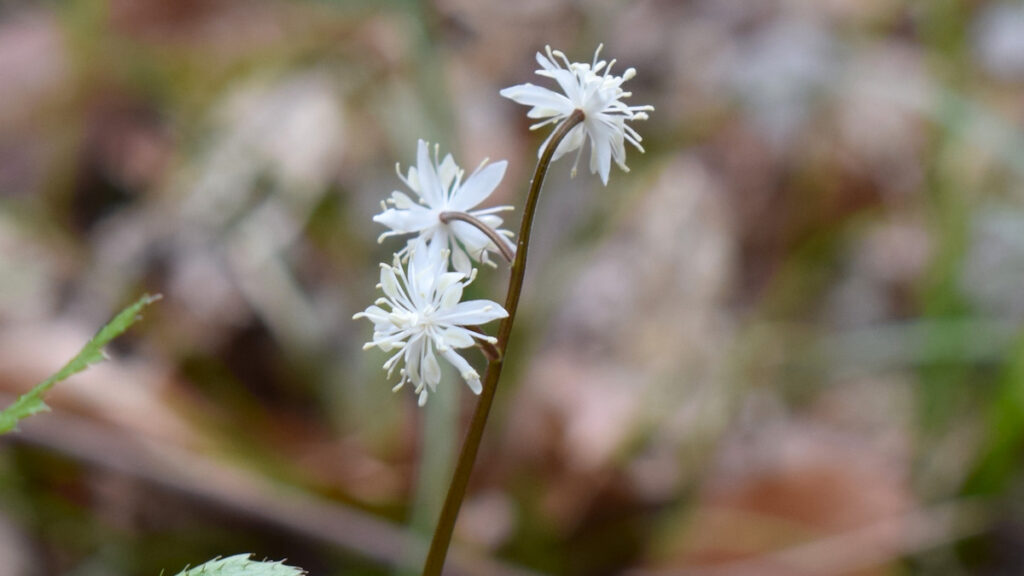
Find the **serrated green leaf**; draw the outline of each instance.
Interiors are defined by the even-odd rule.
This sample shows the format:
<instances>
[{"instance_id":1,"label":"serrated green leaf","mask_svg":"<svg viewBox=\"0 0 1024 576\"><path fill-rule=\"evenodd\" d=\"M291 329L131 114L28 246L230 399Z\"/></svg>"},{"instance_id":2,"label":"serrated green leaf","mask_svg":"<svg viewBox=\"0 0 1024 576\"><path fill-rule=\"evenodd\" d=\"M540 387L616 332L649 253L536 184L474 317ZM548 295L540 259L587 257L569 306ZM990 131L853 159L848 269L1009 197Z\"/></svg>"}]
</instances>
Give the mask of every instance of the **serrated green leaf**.
<instances>
[{"instance_id":1,"label":"serrated green leaf","mask_svg":"<svg viewBox=\"0 0 1024 576\"><path fill-rule=\"evenodd\" d=\"M305 576L305 571L299 568L284 565L281 561L274 562L266 561L253 561L250 554L240 554L232 557L215 559L193 568L187 568L175 576Z\"/></svg>"},{"instance_id":2,"label":"serrated green leaf","mask_svg":"<svg viewBox=\"0 0 1024 576\"><path fill-rule=\"evenodd\" d=\"M21 396L11 405L0 412L0 435L15 429L19 421L34 414L49 410L43 399L43 395L57 383L105 359L102 349L107 344L126 330L140 318L139 314L143 308L160 299L160 295L151 296L147 294L118 314L107 324L83 347L79 353L56 373Z\"/></svg>"}]
</instances>

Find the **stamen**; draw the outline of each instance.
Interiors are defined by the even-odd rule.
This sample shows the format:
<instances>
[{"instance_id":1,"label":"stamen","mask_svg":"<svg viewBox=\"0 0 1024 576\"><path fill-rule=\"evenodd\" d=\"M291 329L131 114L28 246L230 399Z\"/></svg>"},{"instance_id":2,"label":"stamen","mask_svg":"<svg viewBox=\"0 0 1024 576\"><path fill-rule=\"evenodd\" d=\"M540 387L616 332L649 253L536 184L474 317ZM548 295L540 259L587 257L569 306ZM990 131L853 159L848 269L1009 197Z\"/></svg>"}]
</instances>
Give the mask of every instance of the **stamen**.
<instances>
[{"instance_id":1,"label":"stamen","mask_svg":"<svg viewBox=\"0 0 1024 576\"><path fill-rule=\"evenodd\" d=\"M579 147L579 148L570 174L571 178L575 178L577 174L578 170L578 166L584 147L582 144Z\"/></svg>"},{"instance_id":2,"label":"stamen","mask_svg":"<svg viewBox=\"0 0 1024 576\"><path fill-rule=\"evenodd\" d=\"M605 75L604 73L605 78L607 78L611 72L612 68L617 61L618 60L614 59L609 62L609 63L606 69L605 70Z\"/></svg>"},{"instance_id":3,"label":"stamen","mask_svg":"<svg viewBox=\"0 0 1024 576\"><path fill-rule=\"evenodd\" d=\"M564 53L559 50L554 50L556 51L551 52L556 56L562 59L565 65L565 70L573 70L573 63L570 62Z\"/></svg>"},{"instance_id":4,"label":"stamen","mask_svg":"<svg viewBox=\"0 0 1024 576\"><path fill-rule=\"evenodd\" d=\"M488 359L489 362L495 362L501 358L501 351L495 345L498 339L486 334L479 326L465 326L478 340L475 341L477 346L484 354Z\"/></svg>"},{"instance_id":5,"label":"stamen","mask_svg":"<svg viewBox=\"0 0 1024 576\"><path fill-rule=\"evenodd\" d=\"M514 206L506 205L504 206L498 206L485 209L481 210L476 210L470 213L477 217L489 215L501 212L512 211L514 210Z\"/></svg>"},{"instance_id":6,"label":"stamen","mask_svg":"<svg viewBox=\"0 0 1024 576\"><path fill-rule=\"evenodd\" d=\"M532 131L548 125L558 121L562 118L558 115L555 115L543 121L530 126L529 129Z\"/></svg>"}]
</instances>

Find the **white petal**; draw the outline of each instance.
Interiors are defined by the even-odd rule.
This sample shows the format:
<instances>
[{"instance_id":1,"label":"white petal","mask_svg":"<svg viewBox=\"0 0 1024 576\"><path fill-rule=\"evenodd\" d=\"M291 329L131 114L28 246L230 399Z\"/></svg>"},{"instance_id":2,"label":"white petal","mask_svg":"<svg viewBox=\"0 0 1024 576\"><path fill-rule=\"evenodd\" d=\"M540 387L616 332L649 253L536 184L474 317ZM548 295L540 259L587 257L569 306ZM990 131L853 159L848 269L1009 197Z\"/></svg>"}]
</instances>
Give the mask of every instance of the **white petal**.
<instances>
[{"instance_id":1,"label":"white petal","mask_svg":"<svg viewBox=\"0 0 1024 576\"><path fill-rule=\"evenodd\" d=\"M433 302L432 296L437 282L438 263L443 261L444 257L443 251L447 242L444 236L439 235L428 242L421 236L411 243L409 263L407 267L410 285L409 287L410 295L417 309L421 309L429 305Z\"/></svg>"},{"instance_id":2,"label":"white petal","mask_svg":"<svg viewBox=\"0 0 1024 576\"><path fill-rule=\"evenodd\" d=\"M472 264L468 256L464 250L458 247L455 247L452 252L451 256L453 268L458 272L468 277L472 270Z\"/></svg>"},{"instance_id":3,"label":"white petal","mask_svg":"<svg viewBox=\"0 0 1024 576\"><path fill-rule=\"evenodd\" d=\"M471 256L475 258L479 256L480 252L493 245L491 240L482 232L472 225L464 222L452 222L450 227L453 233L463 245Z\"/></svg>"},{"instance_id":4,"label":"white petal","mask_svg":"<svg viewBox=\"0 0 1024 576\"><path fill-rule=\"evenodd\" d=\"M528 83L511 87L501 90L499 94L520 104L534 107L527 115L531 118L541 118L550 116L571 114L575 107L567 97L554 91Z\"/></svg>"},{"instance_id":5,"label":"white petal","mask_svg":"<svg viewBox=\"0 0 1024 576\"><path fill-rule=\"evenodd\" d=\"M455 367L459 372L461 376L475 393L479 394L479 375L463 357L453 350L449 349L443 353L445 359ZM475 381L475 386L470 381Z\"/></svg>"},{"instance_id":6,"label":"white petal","mask_svg":"<svg viewBox=\"0 0 1024 576\"><path fill-rule=\"evenodd\" d=\"M399 191L392 191L391 201L395 207L400 210L405 210L420 206L407 195Z\"/></svg>"},{"instance_id":7,"label":"white petal","mask_svg":"<svg viewBox=\"0 0 1024 576\"><path fill-rule=\"evenodd\" d=\"M445 157L438 168L438 176L445 190L449 189L454 181L460 170L450 153Z\"/></svg>"},{"instance_id":8,"label":"white petal","mask_svg":"<svg viewBox=\"0 0 1024 576\"><path fill-rule=\"evenodd\" d=\"M461 349L475 346L473 333L464 328L453 326L443 332L441 339L446 348L450 348Z\"/></svg>"},{"instance_id":9,"label":"white petal","mask_svg":"<svg viewBox=\"0 0 1024 576\"><path fill-rule=\"evenodd\" d=\"M417 170L420 187L420 193L425 202L430 206L434 208L438 208L442 205L443 199L442 197L443 193L441 183L435 169L434 164L429 152L429 144L421 139L418 143L417 158Z\"/></svg>"},{"instance_id":10,"label":"white petal","mask_svg":"<svg viewBox=\"0 0 1024 576\"><path fill-rule=\"evenodd\" d=\"M459 283L451 283L444 291L441 298L440 305L440 310L452 309L460 302L463 294L463 285Z\"/></svg>"},{"instance_id":11,"label":"white petal","mask_svg":"<svg viewBox=\"0 0 1024 576\"><path fill-rule=\"evenodd\" d=\"M537 52L535 58L538 63L543 68L547 70L552 70L557 68L557 64L552 60L548 58L545 54L541 52ZM550 50L550 47L547 48Z\"/></svg>"},{"instance_id":12,"label":"white petal","mask_svg":"<svg viewBox=\"0 0 1024 576\"><path fill-rule=\"evenodd\" d=\"M422 338L417 338L410 341L406 346L405 357L406 364L405 371L410 381L414 386L419 387L422 382L422 378L420 374L420 365L424 343Z\"/></svg>"},{"instance_id":13,"label":"white petal","mask_svg":"<svg viewBox=\"0 0 1024 576\"><path fill-rule=\"evenodd\" d=\"M410 166L407 175L405 179L411 190L413 190L418 196L422 197L420 190L422 189L419 178L418 171L415 166Z\"/></svg>"},{"instance_id":14,"label":"white petal","mask_svg":"<svg viewBox=\"0 0 1024 576\"><path fill-rule=\"evenodd\" d=\"M460 281L465 278L465 275L457 272L446 272L441 275L437 284L437 290L441 292L445 291L453 284Z\"/></svg>"},{"instance_id":15,"label":"white petal","mask_svg":"<svg viewBox=\"0 0 1024 576\"><path fill-rule=\"evenodd\" d=\"M394 268L387 266L382 266L381 268L380 283L383 291L387 297L393 301L401 299L398 282Z\"/></svg>"},{"instance_id":16,"label":"white petal","mask_svg":"<svg viewBox=\"0 0 1024 576\"><path fill-rule=\"evenodd\" d=\"M382 328L390 325L389 314L390 313L375 305L369 307L363 312L355 316L362 318L364 317L369 319L374 325L375 331L382 331Z\"/></svg>"},{"instance_id":17,"label":"white petal","mask_svg":"<svg viewBox=\"0 0 1024 576\"><path fill-rule=\"evenodd\" d=\"M570 102L573 108L580 108L584 107L583 92L580 87L580 80L576 73L566 70L559 70L550 71L550 77L554 79L562 89L565 94L566 99Z\"/></svg>"},{"instance_id":18,"label":"white petal","mask_svg":"<svg viewBox=\"0 0 1024 576\"><path fill-rule=\"evenodd\" d=\"M611 164L611 154L612 156L611 143L607 134L600 133L596 134L591 133L591 151L590 168L592 173L598 173L604 185L607 185Z\"/></svg>"},{"instance_id":19,"label":"white petal","mask_svg":"<svg viewBox=\"0 0 1024 576\"><path fill-rule=\"evenodd\" d=\"M503 178L507 165L507 161L501 161L486 166L475 172L465 181L459 189L457 194L452 198L451 209L467 212L489 197Z\"/></svg>"},{"instance_id":20,"label":"white petal","mask_svg":"<svg viewBox=\"0 0 1024 576\"><path fill-rule=\"evenodd\" d=\"M401 210L390 208L373 217L374 221L384 225L399 233L408 233L419 232L439 225L440 223L436 215L431 211L419 205L415 205L409 209Z\"/></svg>"},{"instance_id":21,"label":"white petal","mask_svg":"<svg viewBox=\"0 0 1024 576\"><path fill-rule=\"evenodd\" d=\"M461 326L481 325L494 320L506 317L507 313L502 306L495 302L487 300L473 300L459 303L452 310L438 316L438 320Z\"/></svg>"},{"instance_id":22,"label":"white petal","mask_svg":"<svg viewBox=\"0 0 1024 576\"><path fill-rule=\"evenodd\" d=\"M432 389L440 382L441 376L441 369L436 357L432 350L428 349L424 357L422 369L423 373L423 378Z\"/></svg>"},{"instance_id":23,"label":"white petal","mask_svg":"<svg viewBox=\"0 0 1024 576\"><path fill-rule=\"evenodd\" d=\"M569 134L560 142L552 158L553 161L559 159L565 154L578 149L584 144L586 135L583 124L579 124L570 130ZM544 147L546 148L546 143Z\"/></svg>"},{"instance_id":24,"label":"white petal","mask_svg":"<svg viewBox=\"0 0 1024 576\"><path fill-rule=\"evenodd\" d=\"M477 216L482 222L488 226L496 231L501 232L499 229L503 223L503 219L499 216L491 214L486 214L481 216Z\"/></svg>"}]
</instances>

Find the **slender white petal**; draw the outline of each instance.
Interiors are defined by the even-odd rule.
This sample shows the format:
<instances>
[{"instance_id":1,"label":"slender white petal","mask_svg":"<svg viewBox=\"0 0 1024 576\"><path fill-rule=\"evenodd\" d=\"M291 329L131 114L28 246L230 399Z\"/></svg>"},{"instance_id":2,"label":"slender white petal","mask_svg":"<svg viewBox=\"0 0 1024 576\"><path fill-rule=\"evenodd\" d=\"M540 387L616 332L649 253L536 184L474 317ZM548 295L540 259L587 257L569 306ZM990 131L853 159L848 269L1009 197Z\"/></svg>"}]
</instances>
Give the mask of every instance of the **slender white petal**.
<instances>
[{"instance_id":1,"label":"slender white petal","mask_svg":"<svg viewBox=\"0 0 1024 576\"><path fill-rule=\"evenodd\" d=\"M391 208L373 217L374 221L384 225L401 234L417 232L433 225L437 218L436 214L418 205L413 205L406 209L399 209Z\"/></svg>"},{"instance_id":2,"label":"slender white petal","mask_svg":"<svg viewBox=\"0 0 1024 576\"><path fill-rule=\"evenodd\" d=\"M444 199L444 190L440 179L438 176L435 161L430 158L429 144L423 140L419 140L417 150L417 168L419 179L420 187L417 191L423 200L427 205L432 207L443 203Z\"/></svg>"},{"instance_id":3,"label":"slender white petal","mask_svg":"<svg viewBox=\"0 0 1024 576\"><path fill-rule=\"evenodd\" d=\"M452 326L444 331L441 338L446 348L451 348L458 349L471 347L475 344L473 335L480 336L467 329L456 326Z\"/></svg>"},{"instance_id":4,"label":"slender white petal","mask_svg":"<svg viewBox=\"0 0 1024 576\"><path fill-rule=\"evenodd\" d=\"M454 283L443 291L441 299L441 309L450 309L456 307L461 300L463 291L463 285L458 283Z\"/></svg>"},{"instance_id":5,"label":"slender white petal","mask_svg":"<svg viewBox=\"0 0 1024 576\"><path fill-rule=\"evenodd\" d=\"M527 115L531 118L543 118L557 115L567 108L573 106L572 102L565 96L542 87L529 83L504 89L499 92L501 96L511 99L519 103L533 108Z\"/></svg>"},{"instance_id":6,"label":"slender white petal","mask_svg":"<svg viewBox=\"0 0 1024 576\"><path fill-rule=\"evenodd\" d=\"M451 255L452 259L452 266L457 272L464 273L468 273L472 266L469 255L463 249L459 248L453 250Z\"/></svg>"},{"instance_id":7,"label":"slender white petal","mask_svg":"<svg viewBox=\"0 0 1024 576\"><path fill-rule=\"evenodd\" d=\"M506 317L507 313L503 307L494 302L487 300L474 300L470 301L462 302L449 310L444 311L442 317L447 321L459 325L478 325Z\"/></svg>"},{"instance_id":8,"label":"slender white petal","mask_svg":"<svg viewBox=\"0 0 1024 576\"><path fill-rule=\"evenodd\" d=\"M507 161L501 161L483 167L470 175L460 189L458 195L453 195L449 206L453 210L468 212L490 196L500 183L505 173L507 165Z\"/></svg>"},{"instance_id":9,"label":"slender white petal","mask_svg":"<svg viewBox=\"0 0 1024 576\"><path fill-rule=\"evenodd\" d=\"M453 350L449 349L443 353L445 359L460 371L460 375L475 394L480 394L482 390L479 379L479 375L463 357Z\"/></svg>"},{"instance_id":10,"label":"slender white petal","mask_svg":"<svg viewBox=\"0 0 1024 576\"><path fill-rule=\"evenodd\" d=\"M423 378L432 389L436 388L436 385L440 382L441 376L441 368L433 351L429 351L424 355L423 370Z\"/></svg>"},{"instance_id":11,"label":"slender white petal","mask_svg":"<svg viewBox=\"0 0 1024 576\"><path fill-rule=\"evenodd\" d=\"M392 300L396 300L400 298L398 283L394 268L387 266L381 266L380 285L386 297Z\"/></svg>"}]
</instances>

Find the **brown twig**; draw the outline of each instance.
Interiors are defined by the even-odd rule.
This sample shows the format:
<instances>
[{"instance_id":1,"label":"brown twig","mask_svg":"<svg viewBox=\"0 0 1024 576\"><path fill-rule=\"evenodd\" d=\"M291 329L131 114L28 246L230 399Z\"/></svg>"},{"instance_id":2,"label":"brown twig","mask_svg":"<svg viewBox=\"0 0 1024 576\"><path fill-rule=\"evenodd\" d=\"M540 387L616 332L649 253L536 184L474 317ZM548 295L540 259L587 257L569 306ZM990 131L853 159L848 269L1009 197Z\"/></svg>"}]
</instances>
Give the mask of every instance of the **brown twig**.
<instances>
[{"instance_id":1,"label":"brown twig","mask_svg":"<svg viewBox=\"0 0 1024 576\"><path fill-rule=\"evenodd\" d=\"M495 230L476 217L465 212L451 211L448 211L439 213L439 218L443 223L447 224L452 221L461 221L470 224L479 230L489 238L508 263L512 263L515 257L515 253L509 244L509 240L501 235Z\"/></svg>"}]
</instances>

